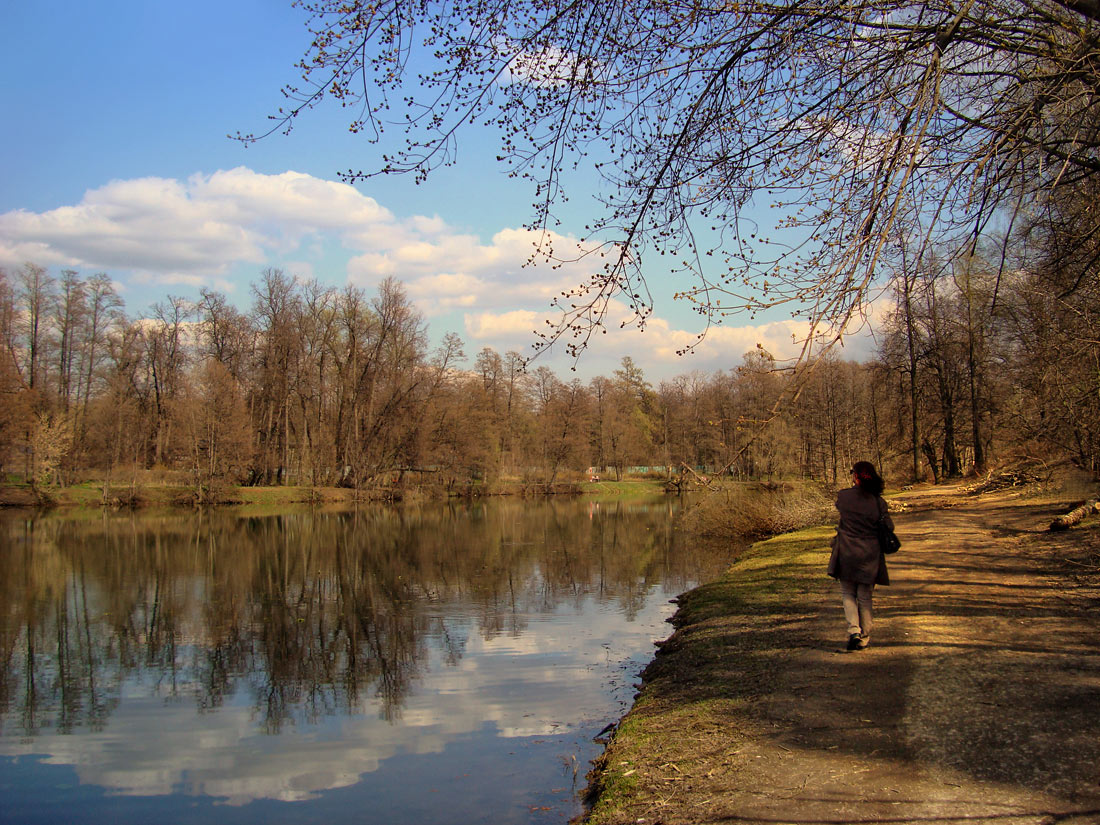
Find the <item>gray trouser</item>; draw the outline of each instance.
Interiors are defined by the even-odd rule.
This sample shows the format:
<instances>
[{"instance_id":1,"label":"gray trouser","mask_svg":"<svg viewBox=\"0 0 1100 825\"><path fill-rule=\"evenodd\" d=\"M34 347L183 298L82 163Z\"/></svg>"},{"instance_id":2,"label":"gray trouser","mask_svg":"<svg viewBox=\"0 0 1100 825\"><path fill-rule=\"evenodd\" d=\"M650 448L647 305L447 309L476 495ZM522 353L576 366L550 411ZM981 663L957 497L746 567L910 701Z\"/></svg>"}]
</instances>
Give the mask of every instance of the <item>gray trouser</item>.
<instances>
[{"instance_id":1,"label":"gray trouser","mask_svg":"<svg viewBox=\"0 0 1100 825\"><path fill-rule=\"evenodd\" d=\"M863 584L844 580L840 580L841 598L849 634L860 634L865 637L869 637L872 629L872 599L874 584Z\"/></svg>"}]
</instances>

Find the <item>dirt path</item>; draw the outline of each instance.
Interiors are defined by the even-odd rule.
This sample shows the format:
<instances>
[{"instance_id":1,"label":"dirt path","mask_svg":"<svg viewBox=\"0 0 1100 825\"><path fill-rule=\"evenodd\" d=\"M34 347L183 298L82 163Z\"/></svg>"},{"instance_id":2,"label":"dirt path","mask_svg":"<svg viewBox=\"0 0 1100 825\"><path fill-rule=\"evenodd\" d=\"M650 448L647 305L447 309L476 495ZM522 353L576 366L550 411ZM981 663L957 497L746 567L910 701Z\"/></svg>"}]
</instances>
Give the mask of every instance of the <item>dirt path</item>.
<instances>
[{"instance_id":1,"label":"dirt path","mask_svg":"<svg viewBox=\"0 0 1100 825\"><path fill-rule=\"evenodd\" d=\"M910 496L910 510L896 519L904 547L891 563L892 586L876 592L876 627L869 650L851 653L840 650L844 630L838 602L828 584L807 592L797 610L779 618L780 628L756 625L750 610L738 618L743 633L769 635L767 644L790 646L776 655L741 647L700 655L701 631L696 641L684 636L683 656L696 649L693 667L704 674L726 655L738 661L724 664L730 680L759 681L761 689L733 690L715 700L711 723L678 732L694 741L687 749L654 747L651 758L633 756L645 778L638 795L605 821L644 823L787 823L805 825L844 823L1001 823L1007 825L1100 823L1100 628L1095 578L1078 582L1072 574L1098 547L1099 528L1054 536L1045 531L1053 512L1002 494L979 499L941 493ZM641 713L668 720L665 735L676 735L674 691L664 688L666 700ZM686 663L658 666L651 675L655 682Z\"/></svg>"}]
</instances>

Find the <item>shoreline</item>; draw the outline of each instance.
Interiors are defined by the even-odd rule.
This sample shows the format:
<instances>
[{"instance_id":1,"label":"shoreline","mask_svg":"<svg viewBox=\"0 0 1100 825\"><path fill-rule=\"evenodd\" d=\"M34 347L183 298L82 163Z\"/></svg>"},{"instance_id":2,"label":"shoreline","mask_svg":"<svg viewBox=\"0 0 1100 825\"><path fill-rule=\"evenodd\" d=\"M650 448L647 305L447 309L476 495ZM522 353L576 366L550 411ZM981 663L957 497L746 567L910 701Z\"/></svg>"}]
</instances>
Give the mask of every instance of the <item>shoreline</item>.
<instances>
[{"instance_id":1,"label":"shoreline","mask_svg":"<svg viewBox=\"0 0 1100 825\"><path fill-rule=\"evenodd\" d=\"M293 506L302 505L352 507L364 504L429 504L497 497L525 497L565 495L613 499L665 495L664 482L650 479L633 479L620 481L580 482L561 482L551 485L513 481L499 482L485 488L450 492L439 488L419 489L414 485L396 490L359 490L337 487L311 487L307 485L269 486L231 486L217 491L213 498L202 502L193 485L162 483L139 484L132 488L122 484L112 485L105 493L101 482L88 482L36 492L27 485L0 485L0 508L52 510L92 509L118 511L163 508L191 510L203 508L229 508L247 506Z\"/></svg>"},{"instance_id":2,"label":"shoreline","mask_svg":"<svg viewBox=\"0 0 1100 825\"><path fill-rule=\"evenodd\" d=\"M832 524L774 537L754 544L717 580L682 595L673 630L642 674L640 691L589 775L587 825L825 821L924 821L937 818L1002 821L1006 810L1025 812L1009 823L1040 823L1054 813L1073 823L1100 820L1100 789L1092 766L1100 763L1100 656L1095 608L1100 591L1100 523L1096 519L1064 533L1049 533L1047 526L1076 496L1059 491L1035 494L1018 490L970 496L958 484L897 494L906 510L895 518L903 547L890 563L894 585L876 590L876 630L869 650L846 653L839 600L825 570Z\"/></svg>"}]
</instances>

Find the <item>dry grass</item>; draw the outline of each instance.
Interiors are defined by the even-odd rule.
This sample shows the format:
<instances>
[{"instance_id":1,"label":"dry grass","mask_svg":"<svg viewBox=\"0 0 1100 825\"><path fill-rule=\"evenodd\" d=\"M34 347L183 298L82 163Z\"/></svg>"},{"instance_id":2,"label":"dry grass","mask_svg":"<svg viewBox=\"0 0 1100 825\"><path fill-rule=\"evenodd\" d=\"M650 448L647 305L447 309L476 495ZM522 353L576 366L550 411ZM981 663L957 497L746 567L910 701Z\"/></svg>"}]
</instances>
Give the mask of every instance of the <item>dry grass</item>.
<instances>
[{"instance_id":1,"label":"dry grass","mask_svg":"<svg viewBox=\"0 0 1100 825\"><path fill-rule=\"evenodd\" d=\"M730 485L708 494L685 511L681 524L682 529L696 535L721 538L757 537L780 534L834 520L833 499L820 485L806 482L789 482L776 484L742 484Z\"/></svg>"}]
</instances>

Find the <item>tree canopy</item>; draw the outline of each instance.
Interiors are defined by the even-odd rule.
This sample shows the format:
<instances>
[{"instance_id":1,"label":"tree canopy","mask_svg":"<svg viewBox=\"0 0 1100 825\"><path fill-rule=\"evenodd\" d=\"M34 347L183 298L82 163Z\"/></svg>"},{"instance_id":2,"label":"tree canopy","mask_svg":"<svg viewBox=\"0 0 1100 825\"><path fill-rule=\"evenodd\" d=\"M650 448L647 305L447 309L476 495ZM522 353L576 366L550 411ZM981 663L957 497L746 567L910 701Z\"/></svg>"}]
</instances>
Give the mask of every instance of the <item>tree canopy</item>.
<instances>
[{"instance_id":1,"label":"tree canopy","mask_svg":"<svg viewBox=\"0 0 1100 825\"><path fill-rule=\"evenodd\" d=\"M480 124L499 129L498 159L514 174L531 179L535 200L532 226L552 229L572 172L600 174L604 183L580 250L541 249L550 259L592 254L592 278L558 300L561 322L542 344L565 338L575 353L584 347L616 296L630 303L641 325L654 309L642 265L654 255L672 256L683 296L711 323L731 314L785 305L811 321L818 334L834 336L860 314L875 279L901 265L899 248L964 250L992 231L1003 236L1023 218L1034 220L1053 191L1085 187L1100 168L1096 86L1100 5L1088 0L753 0L716 3L696 0L456 0L449 2L320 0L297 3L311 15L312 43L299 65L303 83L284 89L289 103L276 114L271 132L292 127L297 117L328 98L349 109L350 128L382 146L377 166L344 173L350 181L381 173L410 172L419 179L453 160L463 131ZM1100 230L1091 213L1074 232L1090 242ZM757 218L765 208L777 218L768 225Z\"/></svg>"}]
</instances>

